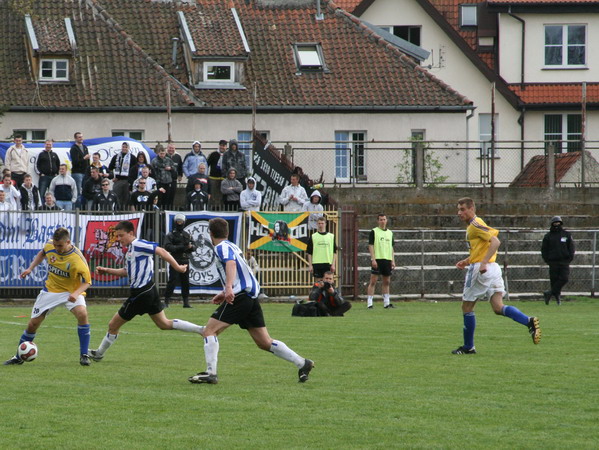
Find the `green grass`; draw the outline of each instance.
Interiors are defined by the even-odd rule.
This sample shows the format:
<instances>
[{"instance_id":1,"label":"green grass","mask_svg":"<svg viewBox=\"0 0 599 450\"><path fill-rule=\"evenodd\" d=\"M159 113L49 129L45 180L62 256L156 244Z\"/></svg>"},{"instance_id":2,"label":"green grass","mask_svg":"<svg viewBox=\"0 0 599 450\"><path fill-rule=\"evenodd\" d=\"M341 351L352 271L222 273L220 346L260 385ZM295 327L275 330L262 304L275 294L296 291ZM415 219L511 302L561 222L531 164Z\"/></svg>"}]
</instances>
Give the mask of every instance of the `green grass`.
<instances>
[{"instance_id":1,"label":"green grass","mask_svg":"<svg viewBox=\"0 0 599 450\"><path fill-rule=\"evenodd\" d=\"M202 340L195 334L158 330L146 315L127 324L103 361L86 368L79 366L75 318L61 308L50 315L38 332L39 359L21 366L0 366L0 397L2 401L0 448L183 448L188 449L279 448L597 448L599 440L599 327L599 304L596 300L578 299L558 307L540 302L515 303L527 314L540 316L543 333L541 344L534 347L525 327L506 318L495 316L486 303L477 306L477 355L451 356L450 351L461 344L462 321L459 303L400 302L396 310L384 310L379 303L370 311L360 302L343 318L291 318L288 304L264 304L270 334L317 363L308 383L298 384L295 366L255 347L246 332L233 326L220 337L219 385L191 385L186 378L205 368ZM0 349L4 358L10 357L26 324L30 307L0 307ZM118 305L89 305L93 348L98 345ZM189 310L176 305L167 310L167 316L204 323L214 308L204 304Z\"/></svg>"}]
</instances>

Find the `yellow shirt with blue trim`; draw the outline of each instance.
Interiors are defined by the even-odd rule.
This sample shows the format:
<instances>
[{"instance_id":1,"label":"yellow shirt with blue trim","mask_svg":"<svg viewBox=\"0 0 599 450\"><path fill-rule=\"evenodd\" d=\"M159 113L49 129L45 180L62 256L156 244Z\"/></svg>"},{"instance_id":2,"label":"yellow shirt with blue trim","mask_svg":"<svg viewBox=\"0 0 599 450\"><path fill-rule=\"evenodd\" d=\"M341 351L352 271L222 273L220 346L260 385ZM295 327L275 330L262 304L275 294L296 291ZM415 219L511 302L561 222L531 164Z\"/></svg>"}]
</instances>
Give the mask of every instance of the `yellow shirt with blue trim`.
<instances>
[{"instance_id":1,"label":"yellow shirt with blue trim","mask_svg":"<svg viewBox=\"0 0 599 450\"><path fill-rule=\"evenodd\" d=\"M470 253L469 262L474 263L481 262L489 249L491 238L498 236L499 231L488 226L486 224L481 218L475 216L470 222L467 228L466 234L466 238L469 244ZM490 258L489 262L495 262L497 254L497 252Z\"/></svg>"},{"instance_id":2,"label":"yellow shirt with blue trim","mask_svg":"<svg viewBox=\"0 0 599 450\"><path fill-rule=\"evenodd\" d=\"M45 285L45 290L52 293L73 292L84 282L91 284L91 276L89 267L83 255L79 249L73 246L71 250L64 254L58 254L51 240L45 244L43 249L48 265L48 276Z\"/></svg>"}]
</instances>

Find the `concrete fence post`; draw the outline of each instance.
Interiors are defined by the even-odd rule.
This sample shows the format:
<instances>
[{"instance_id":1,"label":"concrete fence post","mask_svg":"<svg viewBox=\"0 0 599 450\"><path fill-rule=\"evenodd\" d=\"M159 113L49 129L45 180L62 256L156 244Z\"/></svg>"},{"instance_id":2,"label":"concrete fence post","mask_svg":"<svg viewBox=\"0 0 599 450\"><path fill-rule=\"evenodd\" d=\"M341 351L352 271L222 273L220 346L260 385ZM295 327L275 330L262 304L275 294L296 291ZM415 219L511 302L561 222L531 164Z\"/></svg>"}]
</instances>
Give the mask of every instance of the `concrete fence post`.
<instances>
[{"instance_id":1,"label":"concrete fence post","mask_svg":"<svg viewBox=\"0 0 599 450\"><path fill-rule=\"evenodd\" d=\"M415 151L416 155L415 160L415 179L414 181L417 188L422 188L424 185L424 163L425 157L424 153L425 151L424 146L422 142L417 142L415 145Z\"/></svg>"},{"instance_id":2,"label":"concrete fence post","mask_svg":"<svg viewBox=\"0 0 599 450\"><path fill-rule=\"evenodd\" d=\"M555 187L555 142L550 142L547 147L546 176L547 174L547 186L552 189Z\"/></svg>"}]
</instances>

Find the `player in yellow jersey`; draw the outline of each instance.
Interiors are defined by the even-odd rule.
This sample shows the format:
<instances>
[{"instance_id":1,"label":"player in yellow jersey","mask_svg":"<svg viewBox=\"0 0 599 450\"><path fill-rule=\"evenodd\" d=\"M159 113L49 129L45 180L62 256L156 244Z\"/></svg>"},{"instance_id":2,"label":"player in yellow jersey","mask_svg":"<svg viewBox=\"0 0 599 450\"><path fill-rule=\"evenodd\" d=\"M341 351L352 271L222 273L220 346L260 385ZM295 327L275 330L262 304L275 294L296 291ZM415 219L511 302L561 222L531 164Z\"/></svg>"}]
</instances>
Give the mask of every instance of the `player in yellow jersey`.
<instances>
[{"instance_id":1,"label":"player in yellow jersey","mask_svg":"<svg viewBox=\"0 0 599 450\"><path fill-rule=\"evenodd\" d=\"M477 300L482 297L490 300L493 311L498 315L506 316L523 325L527 326L534 344L539 344L541 336L538 318L527 316L513 306L504 305L502 299L505 293L504 284L500 267L495 261L500 243L497 230L487 226L483 220L476 216L476 211L474 201L466 197L458 200L458 217L468 225L466 235L470 250L470 254L468 258L458 261L455 266L460 269L467 269L463 293L462 310L464 317L464 344L451 353L456 354L475 354L474 337L476 322L474 310Z\"/></svg>"},{"instance_id":2,"label":"player in yellow jersey","mask_svg":"<svg viewBox=\"0 0 599 450\"><path fill-rule=\"evenodd\" d=\"M32 310L31 318L26 329L21 337L19 344L25 341L33 341L37 330L46 317L53 309L62 304L77 318L80 347L80 364L84 366L90 366L90 360L87 353L90 339L90 326L88 320L85 298L85 291L91 284L91 277L88 265L80 250L71 243L69 232L66 228L57 228L54 233L52 238L36 256L28 268L22 272L21 278L27 277L35 267L42 263L45 258L48 264L48 276L44 287L38 296ZM3 363L5 365L18 365L24 363L16 355Z\"/></svg>"}]
</instances>

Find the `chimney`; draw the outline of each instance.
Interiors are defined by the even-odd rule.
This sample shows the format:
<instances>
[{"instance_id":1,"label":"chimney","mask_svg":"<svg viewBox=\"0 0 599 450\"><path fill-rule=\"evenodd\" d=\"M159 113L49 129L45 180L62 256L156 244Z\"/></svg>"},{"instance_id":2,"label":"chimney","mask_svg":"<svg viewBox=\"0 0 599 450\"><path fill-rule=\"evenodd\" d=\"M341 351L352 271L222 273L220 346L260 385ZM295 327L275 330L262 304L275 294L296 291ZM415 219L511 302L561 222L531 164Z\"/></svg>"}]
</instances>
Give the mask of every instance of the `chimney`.
<instances>
[{"instance_id":1,"label":"chimney","mask_svg":"<svg viewBox=\"0 0 599 450\"><path fill-rule=\"evenodd\" d=\"M324 20L324 17L321 11L321 0L316 0L316 6L317 12L315 16L315 19L318 21Z\"/></svg>"}]
</instances>

